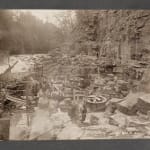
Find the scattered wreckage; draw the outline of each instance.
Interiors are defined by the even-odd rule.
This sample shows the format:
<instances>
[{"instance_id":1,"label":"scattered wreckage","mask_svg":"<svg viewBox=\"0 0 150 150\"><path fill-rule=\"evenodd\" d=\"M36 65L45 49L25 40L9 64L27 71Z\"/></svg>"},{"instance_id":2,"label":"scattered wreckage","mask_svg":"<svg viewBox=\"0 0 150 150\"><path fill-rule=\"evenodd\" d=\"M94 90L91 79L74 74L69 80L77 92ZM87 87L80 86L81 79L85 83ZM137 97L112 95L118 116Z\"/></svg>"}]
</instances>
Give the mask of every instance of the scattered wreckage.
<instances>
[{"instance_id":1,"label":"scattered wreckage","mask_svg":"<svg viewBox=\"0 0 150 150\"><path fill-rule=\"evenodd\" d=\"M59 101L59 106L62 112L67 112L72 120L78 121L81 123L86 122L88 117L90 121L90 125L99 126L99 128L96 132L106 137L108 135L117 137L118 135L112 135L118 132L112 130L112 128L118 130L118 126L120 130L119 136L124 136L122 130L126 131L126 133L130 133L137 132L141 131L141 121L137 120L133 121L130 118L144 115L148 116L150 111L149 102L149 97L148 93L140 92L130 92L131 89L129 80L124 80L123 78L119 78L115 73L109 74L108 73L110 70L106 70L107 74L101 75L99 71L94 72L91 68L90 72L86 72L90 67L79 66L79 70L83 73L81 75L77 74L71 75L69 74L72 73L67 70L67 76L65 73L63 74L66 70L62 70L62 75L57 73L54 77L50 77L51 80L47 79L41 82L46 82L47 89L50 90L50 93L47 92L47 100L49 97L54 101ZM6 88L8 93L5 98L14 104L15 104L15 107L26 106L27 104L27 100L31 101L30 106L36 96L37 89L33 89L36 91L31 94L29 89L33 86L29 84L26 92L26 84L28 83L28 79L30 79L30 84L32 80L31 78L26 78L23 80L9 81ZM141 77L137 77L137 85L141 82ZM99 117L94 114L89 117L88 115L93 113L98 113ZM42 73L44 70L42 67L41 76L35 76L41 79ZM77 108L74 113L75 106ZM89 130L90 126L86 128ZM4 74L3 77L7 77ZM6 81L5 79L1 81ZM88 82L88 84L84 84ZM102 116L100 115L102 112ZM136 128L138 125L138 129ZM107 122L104 121L107 120Z\"/></svg>"},{"instance_id":2,"label":"scattered wreckage","mask_svg":"<svg viewBox=\"0 0 150 150\"><path fill-rule=\"evenodd\" d=\"M19 74L19 78L12 73L11 72L11 71L15 66L18 62L17 61L12 65L11 65L1 74L0 75L0 116L1 128L4 129L4 132L1 132L0 135L2 140L8 140L9 138L9 136L10 120L12 113L17 110L27 110L27 108L32 109L31 107L33 102L35 106L37 99L37 94L38 90L36 89L37 87L30 79L32 78L32 74L30 73L25 73ZM32 94L30 94L29 90L32 91ZM28 102L30 101L31 103L29 104ZM30 88L29 86L30 84ZM6 131L7 129L7 133Z\"/></svg>"}]
</instances>

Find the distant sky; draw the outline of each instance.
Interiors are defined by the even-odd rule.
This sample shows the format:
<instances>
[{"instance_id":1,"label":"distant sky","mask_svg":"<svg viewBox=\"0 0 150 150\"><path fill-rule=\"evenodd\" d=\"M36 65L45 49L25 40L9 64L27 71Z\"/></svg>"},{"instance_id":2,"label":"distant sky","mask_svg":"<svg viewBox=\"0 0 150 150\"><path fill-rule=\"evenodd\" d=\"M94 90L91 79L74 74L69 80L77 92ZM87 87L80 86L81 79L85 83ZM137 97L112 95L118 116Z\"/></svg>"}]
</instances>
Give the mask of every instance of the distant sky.
<instances>
[{"instance_id":1,"label":"distant sky","mask_svg":"<svg viewBox=\"0 0 150 150\"><path fill-rule=\"evenodd\" d=\"M45 10L40 9L42 10L38 9L31 9L33 10L28 9L26 10L14 10L16 11L29 12L33 14L35 16L43 20L44 21L49 20L47 21L54 23L52 24L58 25L57 17L61 17L61 15L63 15L65 13L70 12L68 11L72 12L69 10L49 10L43 9Z\"/></svg>"}]
</instances>

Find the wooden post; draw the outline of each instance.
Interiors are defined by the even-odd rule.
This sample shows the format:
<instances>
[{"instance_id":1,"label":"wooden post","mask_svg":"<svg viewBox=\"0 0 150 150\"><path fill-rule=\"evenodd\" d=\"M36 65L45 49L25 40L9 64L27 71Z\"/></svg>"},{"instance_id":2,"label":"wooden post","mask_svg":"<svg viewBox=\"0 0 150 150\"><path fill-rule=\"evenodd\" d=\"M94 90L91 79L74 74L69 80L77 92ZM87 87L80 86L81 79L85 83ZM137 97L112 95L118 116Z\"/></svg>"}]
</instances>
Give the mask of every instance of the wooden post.
<instances>
[{"instance_id":1,"label":"wooden post","mask_svg":"<svg viewBox=\"0 0 150 150\"><path fill-rule=\"evenodd\" d=\"M29 105L29 99L28 95L30 91L29 92L30 89L28 85L29 83L27 81L26 90L26 108L27 122L27 126L31 125L30 124L29 113L28 114L29 109L28 111Z\"/></svg>"}]
</instances>

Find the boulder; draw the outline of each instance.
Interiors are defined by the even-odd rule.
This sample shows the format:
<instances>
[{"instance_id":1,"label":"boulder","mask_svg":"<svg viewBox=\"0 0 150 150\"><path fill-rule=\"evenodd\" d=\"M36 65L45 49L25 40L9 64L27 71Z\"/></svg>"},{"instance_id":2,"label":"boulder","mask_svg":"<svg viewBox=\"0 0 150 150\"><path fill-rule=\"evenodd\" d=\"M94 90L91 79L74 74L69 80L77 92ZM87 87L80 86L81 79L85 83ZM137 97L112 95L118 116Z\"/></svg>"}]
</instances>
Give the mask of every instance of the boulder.
<instances>
[{"instance_id":1,"label":"boulder","mask_svg":"<svg viewBox=\"0 0 150 150\"><path fill-rule=\"evenodd\" d=\"M138 132L137 128L135 127L128 127L127 126L126 131L129 132L127 133L132 135Z\"/></svg>"},{"instance_id":2,"label":"boulder","mask_svg":"<svg viewBox=\"0 0 150 150\"><path fill-rule=\"evenodd\" d=\"M143 96L139 97L137 105L138 109L138 111L144 114L147 114L150 110L150 94L144 94Z\"/></svg>"},{"instance_id":3,"label":"boulder","mask_svg":"<svg viewBox=\"0 0 150 150\"><path fill-rule=\"evenodd\" d=\"M80 139L80 138L84 132L81 128L76 125L76 124L71 123L67 125L57 136L57 140L71 140Z\"/></svg>"},{"instance_id":4,"label":"boulder","mask_svg":"<svg viewBox=\"0 0 150 150\"><path fill-rule=\"evenodd\" d=\"M118 112L118 113L115 114L109 118L109 124L114 125L120 127L125 127L127 124L127 117L123 114Z\"/></svg>"},{"instance_id":5,"label":"boulder","mask_svg":"<svg viewBox=\"0 0 150 150\"><path fill-rule=\"evenodd\" d=\"M140 83L140 87L139 88L141 89L139 90L147 93L150 93L150 78L149 77L150 73L150 69L149 69L145 71L143 75L142 79Z\"/></svg>"},{"instance_id":6,"label":"boulder","mask_svg":"<svg viewBox=\"0 0 150 150\"><path fill-rule=\"evenodd\" d=\"M117 109L121 112L128 115L135 115L137 113L138 109L137 105L138 101L138 99L143 93L138 92L140 93L134 93L130 92L124 99L123 101L117 104Z\"/></svg>"},{"instance_id":7,"label":"boulder","mask_svg":"<svg viewBox=\"0 0 150 150\"><path fill-rule=\"evenodd\" d=\"M115 82L113 81L108 81L107 85L112 86L116 85L115 84Z\"/></svg>"},{"instance_id":8,"label":"boulder","mask_svg":"<svg viewBox=\"0 0 150 150\"><path fill-rule=\"evenodd\" d=\"M98 125L99 123L99 118L93 115L91 115L90 120L90 124L93 125Z\"/></svg>"},{"instance_id":9,"label":"boulder","mask_svg":"<svg viewBox=\"0 0 150 150\"><path fill-rule=\"evenodd\" d=\"M115 104L119 103L123 101L123 99L116 98L112 98L109 102L112 104L117 105Z\"/></svg>"},{"instance_id":10,"label":"boulder","mask_svg":"<svg viewBox=\"0 0 150 150\"><path fill-rule=\"evenodd\" d=\"M122 101L124 100L122 99L116 98L112 98L112 100L111 98L107 104L106 108L105 113L109 115L110 113L110 115L115 112L115 111L117 108L117 104Z\"/></svg>"}]
</instances>

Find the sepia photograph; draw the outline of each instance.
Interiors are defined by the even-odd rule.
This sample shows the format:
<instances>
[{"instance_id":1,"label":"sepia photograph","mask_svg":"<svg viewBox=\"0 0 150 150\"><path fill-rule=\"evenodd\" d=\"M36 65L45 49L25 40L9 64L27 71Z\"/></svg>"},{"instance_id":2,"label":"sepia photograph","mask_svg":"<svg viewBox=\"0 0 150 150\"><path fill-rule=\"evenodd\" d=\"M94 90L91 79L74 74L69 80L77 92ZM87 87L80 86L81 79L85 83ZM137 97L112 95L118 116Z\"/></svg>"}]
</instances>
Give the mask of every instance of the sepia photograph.
<instances>
[{"instance_id":1,"label":"sepia photograph","mask_svg":"<svg viewBox=\"0 0 150 150\"><path fill-rule=\"evenodd\" d=\"M1 10L0 11L0 140L5 141L66 140L129 139L150 139L150 10L69 10L12 9Z\"/></svg>"}]
</instances>

